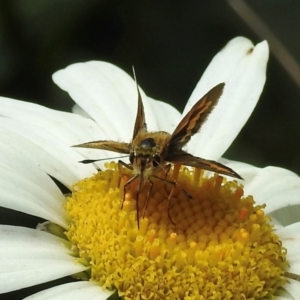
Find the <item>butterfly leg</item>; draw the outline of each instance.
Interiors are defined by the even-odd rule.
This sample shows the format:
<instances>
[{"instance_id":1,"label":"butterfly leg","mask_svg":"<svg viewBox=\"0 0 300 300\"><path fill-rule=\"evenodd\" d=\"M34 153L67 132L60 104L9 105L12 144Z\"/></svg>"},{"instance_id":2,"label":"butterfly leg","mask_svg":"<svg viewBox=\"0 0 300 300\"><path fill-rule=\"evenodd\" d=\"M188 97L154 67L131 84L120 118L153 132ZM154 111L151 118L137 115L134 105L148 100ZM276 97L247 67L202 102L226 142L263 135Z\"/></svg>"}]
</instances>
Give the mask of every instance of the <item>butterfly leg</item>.
<instances>
[{"instance_id":1,"label":"butterfly leg","mask_svg":"<svg viewBox=\"0 0 300 300\"><path fill-rule=\"evenodd\" d=\"M166 178L169 174L171 168L171 164L167 164L166 166L162 167L162 169L165 175L164 178L164 180L168 181L166 179ZM165 188L166 193L168 193L168 191L166 187L166 185L164 185L164 190Z\"/></svg>"},{"instance_id":2,"label":"butterfly leg","mask_svg":"<svg viewBox=\"0 0 300 300\"><path fill-rule=\"evenodd\" d=\"M123 207L125 199L125 195L127 187L130 184L138 178L139 178L139 182L137 191L136 200L136 205L137 217L138 229L139 227L139 207L138 203L140 190L142 181L139 174L137 174L131 178L124 184L124 188L123 193L124 193L123 200L121 205L121 209L123 209Z\"/></svg>"},{"instance_id":3,"label":"butterfly leg","mask_svg":"<svg viewBox=\"0 0 300 300\"><path fill-rule=\"evenodd\" d=\"M130 165L120 160L118 162L118 169L120 176L119 185L120 187L121 177L123 177L122 170L122 166L128 169L133 170L133 167ZM125 199L126 190L127 186L137 178L137 176L133 176L132 178L127 181L124 185L123 190L123 198L121 206L121 209L123 209L123 207Z\"/></svg>"},{"instance_id":4,"label":"butterfly leg","mask_svg":"<svg viewBox=\"0 0 300 300\"><path fill-rule=\"evenodd\" d=\"M165 174L164 179L166 179L166 178L169 174L171 168L171 164L167 164L166 166L162 167L162 169Z\"/></svg>"},{"instance_id":5,"label":"butterfly leg","mask_svg":"<svg viewBox=\"0 0 300 300\"><path fill-rule=\"evenodd\" d=\"M192 199L193 199L191 195L184 189L182 188L178 182L174 179L175 180L169 182L172 182L177 186L180 188L187 198ZM171 168L171 164L169 164L164 167L162 167L162 168L165 173L165 175L164 179L168 182L168 180L166 180L166 176L167 177L169 173ZM169 192L166 189L166 185L165 188L166 192Z\"/></svg>"},{"instance_id":6,"label":"butterfly leg","mask_svg":"<svg viewBox=\"0 0 300 300\"><path fill-rule=\"evenodd\" d=\"M120 160L118 160L118 169L120 176L120 178L118 186L120 186L121 177L123 177L122 171L122 167L124 167L130 170L134 170L133 169L132 165L126 163Z\"/></svg>"},{"instance_id":7,"label":"butterfly leg","mask_svg":"<svg viewBox=\"0 0 300 300\"><path fill-rule=\"evenodd\" d=\"M137 191L136 196L136 206L137 216L138 230L139 228L139 206L138 204L139 200L139 196L140 192L143 179L142 175L144 174L138 174L133 177L135 181L136 177L137 178L139 179ZM130 180L131 183L134 180Z\"/></svg>"},{"instance_id":8,"label":"butterfly leg","mask_svg":"<svg viewBox=\"0 0 300 300\"><path fill-rule=\"evenodd\" d=\"M169 174L171 168L171 164L169 164L163 167L162 168L165 174L164 180L165 179L167 182L166 178ZM192 199L192 198L179 184L174 178L173 180L174 184L178 186L183 192L187 197L188 198ZM168 192L167 189L166 192Z\"/></svg>"},{"instance_id":9,"label":"butterfly leg","mask_svg":"<svg viewBox=\"0 0 300 300\"><path fill-rule=\"evenodd\" d=\"M155 175L152 175L152 176L161 181L169 184L172 186L171 190L168 197L168 206L167 211L169 219L170 220L172 224L176 225L174 221L172 219L170 213L170 201L171 199L176 185L178 185L178 183L174 181L166 180L168 179L161 178Z\"/></svg>"},{"instance_id":10,"label":"butterfly leg","mask_svg":"<svg viewBox=\"0 0 300 300\"><path fill-rule=\"evenodd\" d=\"M146 211L147 207L151 194L153 187L153 182L149 179L147 180L150 185L150 187L147 193L145 205L144 206L142 218L146 217L145 216Z\"/></svg>"},{"instance_id":11,"label":"butterfly leg","mask_svg":"<svg viewBox=\"0 0 300 300\"><path fill-rule=\"evenodd\" d=\"M138 178L139 178L139 180L136 197L136 205L137 217L138 229L139 227L139 204L138 206L139 197L140 189L141 191L142 178L141 174L136 174L125 183L123 189L123 200L121 205L121 209L123 209L123 207L125 199L126 190L128 185L129 185ZM123 166L131 170L133 170L133 169L132 165L126 163L120 160L118 162L118 166L120 174L121 174L121 167Z\"/></svg>"}]
</instances>

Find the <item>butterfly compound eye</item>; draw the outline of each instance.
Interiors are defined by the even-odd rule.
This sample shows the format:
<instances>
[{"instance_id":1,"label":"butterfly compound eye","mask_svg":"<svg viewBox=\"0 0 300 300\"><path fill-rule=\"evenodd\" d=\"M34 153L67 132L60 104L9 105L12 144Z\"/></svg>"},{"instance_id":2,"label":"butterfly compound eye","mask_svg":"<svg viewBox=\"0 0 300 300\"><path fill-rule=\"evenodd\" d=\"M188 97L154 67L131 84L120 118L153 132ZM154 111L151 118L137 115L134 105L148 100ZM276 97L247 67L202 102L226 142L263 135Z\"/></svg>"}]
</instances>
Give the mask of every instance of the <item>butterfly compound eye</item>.
<instances>
[{"instance_id":1,"label":"butterfly compound eye","mask_svg":"<svg viewBox=\"0 0 300 300\"><path fill-rule=\"evenodd\" d=\"M147 138L143 140L142 140L140 144L141 148L148 149L150 149L156 146L156 143L154 139L152 138Z\"/></svg>"},{"instance_id":2,"label":"butterfly compound eye","mask_svg":"<svg viewBox=\"0 0 300 300\"><path fill-rule=\"evenodd\" d=\"M134 160L134 153L132 153L134 152L130 153L129 158L130 163L133 164Z\"/></svg>"}]
</instances>

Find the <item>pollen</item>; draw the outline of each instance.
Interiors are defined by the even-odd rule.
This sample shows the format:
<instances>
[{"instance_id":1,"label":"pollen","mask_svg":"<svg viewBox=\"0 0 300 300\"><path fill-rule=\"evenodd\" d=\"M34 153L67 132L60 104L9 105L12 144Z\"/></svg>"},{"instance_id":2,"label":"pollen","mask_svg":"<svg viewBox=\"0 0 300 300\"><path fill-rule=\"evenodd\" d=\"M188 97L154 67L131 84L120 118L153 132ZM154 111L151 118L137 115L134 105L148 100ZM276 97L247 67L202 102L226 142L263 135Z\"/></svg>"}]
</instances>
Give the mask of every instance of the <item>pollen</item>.
<instances>
[{"instance_id":1,"label":"pollen","mask_svg":"<svg viewBox=\"0 0 300 300\"><path fill-rule=\"evenodd\" d=\"M74 187L71 196L67 198L66 208L69 218L69 228L66 234L80 258L90 266L90 280L108 289L116 289L123 299L168 299L172 300L213 299L254 299L271 298L275 291L286 283L284 271L287 266L286 251L274 230L269 217L264 214L264 206L255 204L253 197L244 195L243 188L237 181L229 181L217 174L209 176L203 172L182 168L174 173L170 172L166 179L164 174L158 175L161 179L151 178L153 185L148 182L142 182L140 190L137 195L138 185L135 181L123 186L130 178L130 174L120 175L116 163L109 163L106 170L99 172L92 177L78 182Z\"/></svg>"}]
</instances>

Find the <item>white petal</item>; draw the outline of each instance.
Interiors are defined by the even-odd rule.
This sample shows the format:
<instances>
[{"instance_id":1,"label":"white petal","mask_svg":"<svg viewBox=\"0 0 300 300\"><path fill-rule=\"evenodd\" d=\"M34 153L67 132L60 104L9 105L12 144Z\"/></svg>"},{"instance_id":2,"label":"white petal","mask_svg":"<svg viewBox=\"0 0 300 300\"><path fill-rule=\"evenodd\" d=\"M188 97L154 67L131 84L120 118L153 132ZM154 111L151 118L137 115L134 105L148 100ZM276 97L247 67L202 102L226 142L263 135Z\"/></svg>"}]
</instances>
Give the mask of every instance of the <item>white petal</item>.
<instances>
[{"instance_id":1,"label":"white petal","mask_svg":"<svg viewBox=\"0 0 300 300\"><path fill-rule=\"evenodd\" d=\"M85 165L77 163L85 158L82 154L81 156L78 151L61 141L57 139L50 133L44 131L40 128L18 121L11 120L7 118L0 118L0 133L3 138L1 136L1 142L8 143L14 147L19 149L20 153L36 161L46 172L60 181L69 188L77 181L82 178L90 176L96 172L96 168L91 165Z\"/></svg>"},{"instance_id":2,"label":"white petal","mask_svg":"<svg viewBox=\"0 0 300 300\"><path fill-rule=\"evenodd\" d=\"M151 107L152 110L155 115L157 123L157 128L156 130L164 131L170 133L172 133L175 128L179 123L181 120L181 115L175 108L164 102L155 100L148 97L148 102ZM148 120L148 116L146 114L146 120Z\"/></svg>"},{"instance_id":3,"label":"white petal","mask_svg":"<svg viewBox=\"0 0 300 300\"><path fill-rule=\"evenodd\" d=\"M288 283L286 285L285 283L284 289L285 289L293 296L295 300L299 299L300 291L300 282L297 281L292 279L288 279Z\"/></svg>"},{"instance_id":4,"label":"white petal","mask_svg":"<svg viewBox=\"0 0 300 300\"><path fill-rule=\"evenodd\" d=\"M268 214L278 209L289 206L294 205L300 204L300 178L294 173L285 169L270 166L262 169L258 169L257 173L250 182L245 183L245 190L246 194L253 195L256 202L260 204L266 203L267 205L265 211ZM282 221L279 219L280 223Z\"/></svg>"},{"instance_id":5,"label":"white petal","mask_svg":"<svg viewBox=\"0 0 300 300\"><path fill-rule=\"evenodd\" d=\"M154 111L156 116L157 122L157 130L163 131L171 133L174 129L179 123L181 119L181 113L178 112L175 108L168 104L164 102L152 99L153 98L148 97L148 102L151 107L152 111ZM81 107L76 104L75 104L72 109L73 113L75 113L81 115L85 117L91 118ZM99 137L101 135L98 135L98 139ZM147 117L146 115L146 119L148 119Z\"/></svg>"},{"instance_id":6,"label":"white petal","mask_svg":"<svg viewBox=\"0 0 300 300\"><path fill-rule=\"evenodd\" d=\"M109 135L104 132L105 136L98 139L111 139L123 141L129 141L132 137L135 116L137 109L137 91L133 79L126 73L114 65L104 62L91 61L86 63L78 63L71 65L64 69L54 73L53 78L54 82L61 88L69 93L72 99L89 115L99 124L102 129L109 128Z\"/></svg>"},{"instance_id":7,"label":"white petal","mask_svg":"<svg viewBox=\"0 0 300 300\"><path fill-rule=\"evenodd\" d=\"M54 198L58 199L60 203L64 202L64 197L63 195L55 183L50 178L46 173L41 170L37 164L33 160L29 158L23 157L18 150L12 147L8 144L0 143L0 164L1 166L0 171L1 173L0 178L4 180L6 179L6 172L13 172L14 170L14 175L20 177L24 177L24 179L33 184L38 184L39 187ZM2 170L5 169L6 171Z\"/></svg>"},{"instance_id":8,"label":"white petal","mask_svg":"<svg viewBox=\"0 0 300 300\"><path fill-rule=\"evenodd\" d=\"M97 122L104 131L109 127L109 133L104 136L99 136L99 139L108 139L120 141L131 141L137 109L137 91L135 82L129 75L119 68L109 63L98 61L91 61L86 63L79 63L71 65L64 69L57 72L53 75L53 80L59 87L68 92L74 101L90 116ZM146 96L144 92L140 89L145 109L146 120L149 130L159 130L160 123L164 121L157 122L157 108L162 106ZM162 109L166 110L165 116L171 115L179 115L173 107L165 104ZM169 122L165 121L166 125Z\"/></svg>"},{"instance_id":9,"label":"white petal","mask_svg":"<svg viewBox=\"0 0 300 300\"><path fill-rule=\"evenodd\" d=\"M77 273L86 270L86 267L76 263L76 259L70 255L70 251L64 245L64 240L47 233L28 228L12 226L6 226L0 225L0 283L0 293L4 293L39 284Z\"/></svg>"},{"instance_id":10,"label":"white petal","mask_svg":"<svg viewBox=\"0 0 300 300\"><path fill-rule=\"evenodd\" d=\"M26 128L32 128L41 133L42 137L46 138L51 136L50 144L54 140L61 144L65 144L69 148L73 145L89 141L97 140L104 136L109 135L109 128L102 130L93 120L77 115L69 113L52 110L42 106L35 104L2 97L0 97L0 115L10 118L16 121L20 121L21 127L27 132ZM46 161L47 167L46 172L68 186L72 185L78 178L72 174L74 170L67 170L64 164L68 164L67 159L57 161L53 156L57 156L63 158L59 153L56 154L53 149L50 159L45 157L44 164ZM106 151L92 151L90 148L83 151L79 149L72 149L76 152L81 153L79 160L86 158L102 158L111 157L113 153ZM70 164L84 170L80 178L88 176L95 172L95 168L91 165L85 166L77 164L78 160L74 163ZM33 154L39 161L39 157L34 150ZM65 174L65 179L61 178L61 173ZM103 167L103 163L99 163L100 167ZM47 156L46 151L43 155ZM72 157L67 154L67 157ZM40 149L37 150L39 154ZM71 179L72 176L75 180Z\"/></svg>"},{"instance_id":11,"label":"white petal","mask_svg":"<svg viewBox=\"0 0 300 300\"><path fill-rule=\"evenodd\" d=\"M9 145L13 149L20 152L20 158L24 159L29 159L33 160L48 174L52 176L60 181L67 186L71 186L72 182L76 182L76 176L71 172L67 170L63 163L53 157L52 154L40 148L39 146L18 134L15 133L7 129L0 128L0 143L4 145ZM5 159L5 156L1 158Z\"/></svg>"},{"instance_id":12,"label":"white petal","mask_svg":"<svg viewBox=\"0 0 300 300\"><path fill-rule=\"evenodd\" d=\"M300 276L300 254L295 254L295 253L292 255L287 254L287 260L290 266L287 271L291 273L296 274L299 276Z\"/></svg>"},{"instance_id":13,"label":"white petal","mask_svg":"<svg viewBox=\"0 0 300 300\"><path fill-rule=\"evenodd\" d=\"M274 218L272 218L272 224L274 228L274 230L279 230L283 228L284 227L279 221Z\"/></svg>"},{"instance_id":14,"label":"white petal","mask_svg":"<svg viewBox=\"0 0 300 300\"><path fill-rule=\"evenodd\" d=\"M278 289L275 293L274 296L276 297L273 299L280 300L295 300L295 299L290 293L289 294L285 288L289 286L288 285L287 283L282 289ZM264 300L270 299L269 297L267 298L262 299Z\"/></svg>"},{"instance_id":15,"label":"white petal","mask_svg":"<svg viewBox=\"0 0 300 300\"><path fill-rule=\"evenodd\" d=\"M83 116L83 117L91 119L91 116L88 115L87 112L82 109L79 105L75 104L74 106L73 104L72 111L75 115L76 114Z\"/></svg>"},{"instance_id":16,"label":"white petal","mask_svg":"<svg viewBox=\"0 0 300 300\"><path fill-rule=\"evenodd\" d=\"M245 179L239 182L244 185L245 195L253 195L255 201L259 204L267 204L265 211L274 219L284 225L286 225L300 221L300 199L299 195L300 191L300 179L297 174L285 169L274 167L258 168L245 163L227 160L222 157L219 161L223 164L233 169Z\"/></svg>"},{"instance_id":17,"label":"white petal","mask_svg":"<svg viewBox=\"0 0 300 300\"><path fill-rule=\"evenodd\" d=\"M70 145L76 144L84 142L83 138L88 139L95 139L100 135L106 132L101 132L100 128L96 123L89 119L70 113L62 112L54 110L32 103L25 102L3 97L0 97L0 115L6 117L23 122L26 124L32 125L41 129L42 130L52 134L58 139L65 142Z\"/></svg>"},{"instance_id":18,"label":"white petal","mask_svg":"<svg viewBox=\"0 0 300 300\"><path fill-rule=\"evenodd\" d=\"M114 291L103 290L101 287L91 282L83 281L76 282L68 283L63 285L57 286L51 288L25 298L24 300L80 300L84 299L95 300L105 300L112 295Z\"/></svg>"},{"instance_id":19,"label":"white petal","mask_svg":"<svg viewBox=\"0 0 300 300\"><path fill-rule=\"evenodd\" d=\"M278 219L282 225L286 226L300 221L300 205L290 205L292 206L287 206L279 209L269 214L272 218L273 219Z\"/></svg>"},{"instance_id":20,"label":"white petal","mask_svg":"<svg viewBox=\"0 0 300 300\"><path fill-rule=\"evenodd\" d=\"M188 112L192 105L213 87L219 83L225 82L225 87L224 92L213 112L201 129L200 133L195 135L188 146L189 152L202 157L217 160L228 148L248 119L254 108L262 91L265 82L266 74L266 65L268 58L268 44L263 42L255 46L247 39L239 37L230 41L214 58L200 80L191 96L185 109L184 114Z\"/></svg>"},{"instance_id":21,"label":"white petal","mask_svg":"<svg viewBox=\"0 0 300 300\"><path fill-rule=\"evenodd\" d=\"M288 250L288 254L294 255L292 254L296 253L299 253L300 245L300 222L292 224L277 230L276 234L281 238L279 239L283 242L284 248L285 246Z\"/></svg>"},{"instance_id":22,"label":"white petal","mask_svg":"<svg viewBox=\"0 0 300 300\"><path fill-rule=\"evenodd\" d=\"M63 205L65 198L61 192L51 179L36 163L36 162L23 156L19 151L13 148L8 144L3 144L3 140L0 143L0 187L1 191L0 196L0 206L12 209L43 218L49 220L66 228L67 226Z\"/></svg>"},{"instance_id":23,"label":"white petal","mask_svg":"<svg viewBox=\"0 0 300 300\"><path fill-rule=\"evenodd\" d=\"M252 165L246 163L235 161L229 160L222 157L218 160L218 161L226 166L227 166L231 168L239 174L243 179L244 180L238 181L245 186L247 183L252 181L255 176L256 176L260 169Z\"/></svg>"}]
</instances>

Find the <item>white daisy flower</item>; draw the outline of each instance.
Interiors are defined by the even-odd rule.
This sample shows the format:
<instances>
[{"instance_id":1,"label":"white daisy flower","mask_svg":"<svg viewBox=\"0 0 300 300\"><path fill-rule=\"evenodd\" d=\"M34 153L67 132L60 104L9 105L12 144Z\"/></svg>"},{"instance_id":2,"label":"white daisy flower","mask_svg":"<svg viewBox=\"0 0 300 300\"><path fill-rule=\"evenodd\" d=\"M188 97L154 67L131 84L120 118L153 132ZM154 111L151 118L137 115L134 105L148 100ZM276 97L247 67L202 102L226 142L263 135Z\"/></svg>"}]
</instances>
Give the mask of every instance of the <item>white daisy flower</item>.
<instances>
[{"instance_id":1,"label":"white daisy flower","mask_svg":"<svg viewBox=\"0 0 300 300\"><path fill-rule=\"evenodd\" d=\"M72 65L54 74L54 82L69 94L76 103L73 113L58 112L35 104L0 97L0 187L0 206L37 216L50 221L38 226L37 230L15 226L0 225L0 293L6 293L70 275L84 280L57 286L32 295L26 299L106 299L115 293L126 299L264 299L275 297L279 299L297 299L300 292L300 257L299 253L300 223L294 223L285 227L269 216L280 209L300 204L300 178L288 170L274 167L258 168L244 163L229 161L221 157L237 135L255 107L264 85L268 50L266 41L254 46L249 40L240 37L232 40L216 55L199 82L187 103L183 115L210 89L221 82L226 84L224 92L217 106L201 129L187 145L187 151L197 156L218 161L233 169L245 179L239 183L219 176L184 168L170 171L172 178L182 187L175 189L168 212L168 187L163 180L154 182L144 218L140 218L140 228L136 224L135 195L136 187L134 183L127 186L124 204L121 210L123 186L131 174L126 172L120 176L115 162L106 163L107 170L99 161L100 173L95 164L80 164L83 159L113 157L112 152L92 149L79 149L70 146L96 140L131 141L137 108L137 92L133 79L119 68L108 63L94 61ZM169 105L149 98L141 91L149 131L172 132L183 116ZM141 208L148 199L149 186L145 183L140 192ZM65 196L50 177L55 178L73 192ZM189 200L183 190L193 196Z\"/></svg>"}]
</instances>

